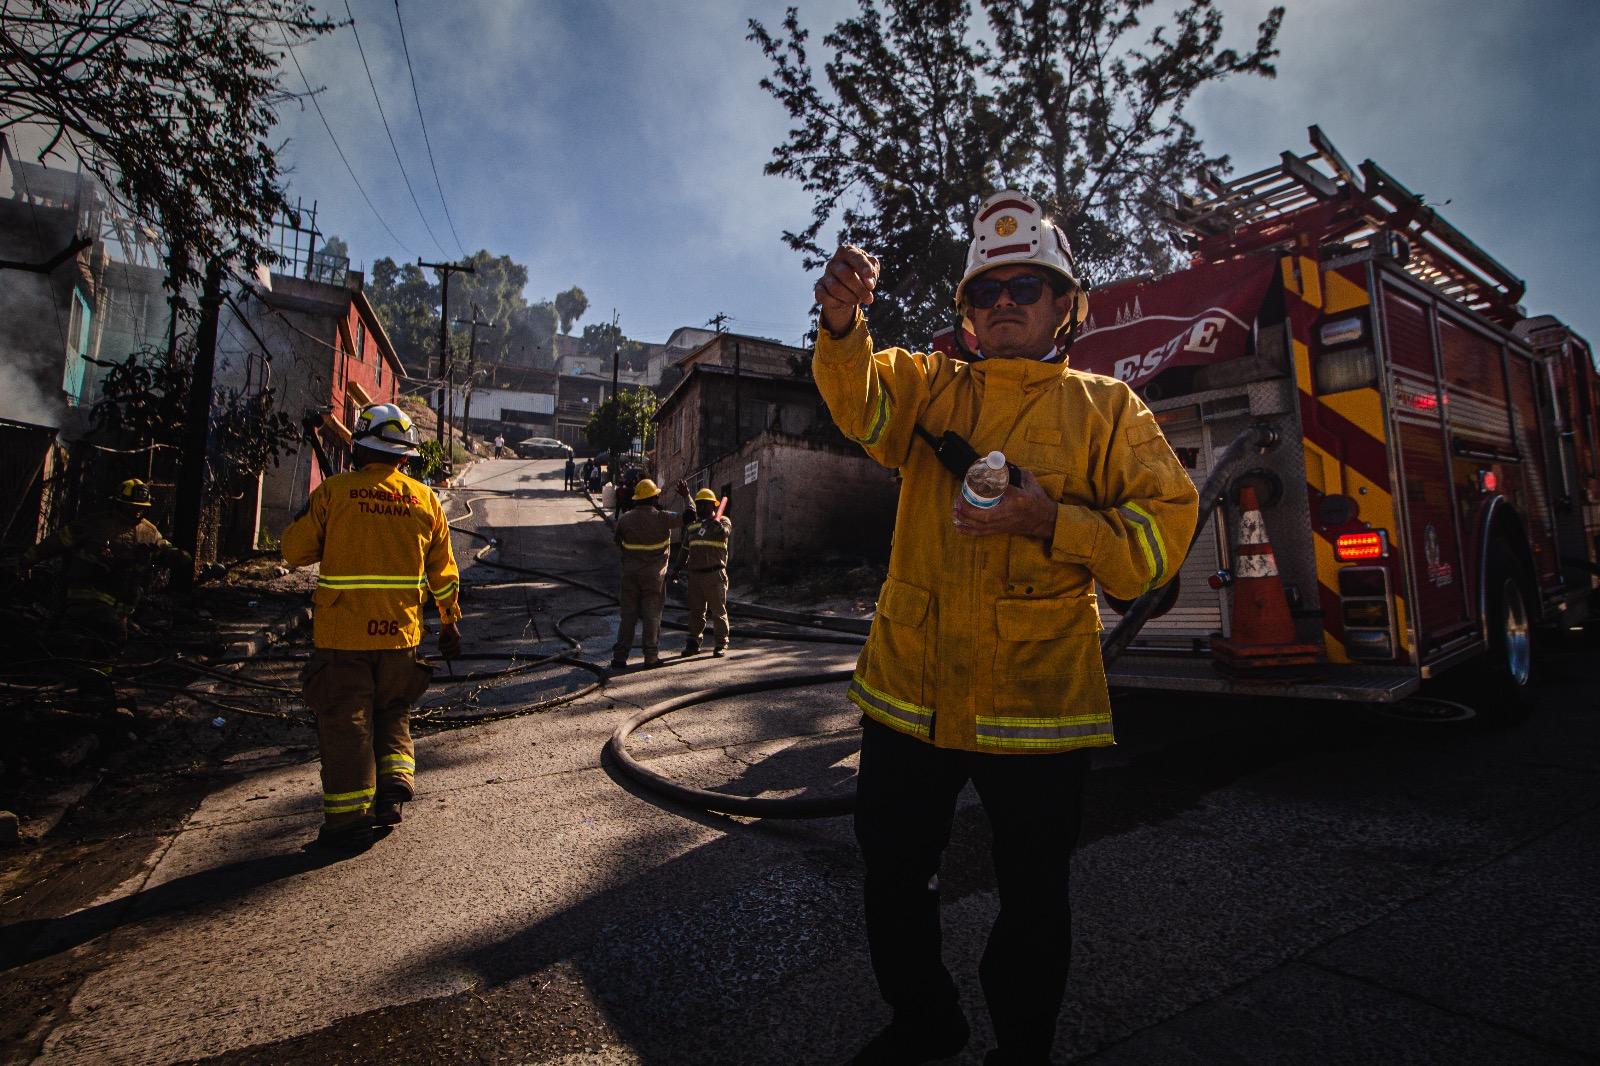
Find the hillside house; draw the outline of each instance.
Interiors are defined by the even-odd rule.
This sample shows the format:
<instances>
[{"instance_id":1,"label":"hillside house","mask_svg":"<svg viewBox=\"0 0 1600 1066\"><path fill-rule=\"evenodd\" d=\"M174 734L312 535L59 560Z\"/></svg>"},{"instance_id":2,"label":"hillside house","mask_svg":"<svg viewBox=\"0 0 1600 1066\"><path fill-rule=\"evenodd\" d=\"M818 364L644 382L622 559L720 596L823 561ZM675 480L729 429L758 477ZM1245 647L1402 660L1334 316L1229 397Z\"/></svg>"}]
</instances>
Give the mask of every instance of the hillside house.
<instances>
[{"instance_id":1,"label":"hillside house","mask_svg":"<svg viewBox=\"0 0 1600 1066\"><path fill-rule=\"evenodd\" d=\"M790 370L806 351L763 339L721 333L680 360L685 375L662 402L656 414L655 471L673 506L681 505L670 490L682 478L692 490L707 486L728 499L728 515L735 521L729 568L741 580L759 581L763 574L818 559L879 560L886 559L899 489L891 473L870 459L837 429L813 381Z\"/></svg>"}]
</instances>

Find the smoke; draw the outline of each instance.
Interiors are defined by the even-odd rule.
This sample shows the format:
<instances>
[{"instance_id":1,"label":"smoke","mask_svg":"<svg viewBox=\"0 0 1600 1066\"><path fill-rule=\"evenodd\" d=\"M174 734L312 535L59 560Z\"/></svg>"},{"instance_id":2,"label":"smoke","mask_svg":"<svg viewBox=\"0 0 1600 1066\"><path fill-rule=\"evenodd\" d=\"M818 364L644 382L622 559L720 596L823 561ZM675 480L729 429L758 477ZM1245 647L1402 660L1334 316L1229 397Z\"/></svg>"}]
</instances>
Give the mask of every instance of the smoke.
<instances>
[{"instance_id":1,"label":"smoke","mask_svg":"<svg viewBox=\"0 0 1600 1066\"><path fill-rule=\"evenodd\" d=\"M8 272L0 317L0 418L59 428L66 412L59 388L65 359L69 311L54 299L50 279L37 274Z\"/></svg>"}]
</instances>

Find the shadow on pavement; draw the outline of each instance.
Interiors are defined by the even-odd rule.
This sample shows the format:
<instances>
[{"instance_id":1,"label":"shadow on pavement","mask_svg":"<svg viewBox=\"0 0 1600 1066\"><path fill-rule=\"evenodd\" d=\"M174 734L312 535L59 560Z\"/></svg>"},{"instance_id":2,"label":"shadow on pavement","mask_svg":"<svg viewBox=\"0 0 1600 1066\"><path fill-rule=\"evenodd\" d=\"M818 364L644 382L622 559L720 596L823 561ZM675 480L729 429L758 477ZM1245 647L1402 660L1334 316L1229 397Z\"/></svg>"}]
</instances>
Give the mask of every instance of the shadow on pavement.
<instances>
[{"instance_id":1,"label":"shadow on pavement","mask_svg":"<svg viewBox=\"0 0 1600 1066\"><path fill-rule=\"evenodd\" d=\"M220 902L243 896L274 882L316 870L354 856L310 849L250 859L185 875L165 883L58 917L21 921L0 927L0 973L76 947L123 926L175 914L196 906L214 906Z\"/></svg>"}]
</instances>

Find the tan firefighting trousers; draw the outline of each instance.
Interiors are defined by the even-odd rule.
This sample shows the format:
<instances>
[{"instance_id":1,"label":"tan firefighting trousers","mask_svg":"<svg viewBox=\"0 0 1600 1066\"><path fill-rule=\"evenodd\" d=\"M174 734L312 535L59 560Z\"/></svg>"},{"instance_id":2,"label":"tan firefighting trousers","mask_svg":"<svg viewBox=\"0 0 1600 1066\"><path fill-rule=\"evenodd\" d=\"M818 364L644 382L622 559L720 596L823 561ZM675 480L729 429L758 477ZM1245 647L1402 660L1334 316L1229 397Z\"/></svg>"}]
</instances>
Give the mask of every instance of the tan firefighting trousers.
<instances>
[{"instance_id":1,"label":"tan firefighting trousers","mask_svg":"<svg viewBox=\"0 0 1600 1066\"><path fill-rule=\"evenodd\" d=\"M631 571L625 566L620 576L619 599L620 616L614 658L626 659L631 648L636 627L642 622L641 642L645 662L657 661L661 618L664 600L664 586L665 566L658 568L643 568Z\"/></svg>"},{"instance_id":2,"label":"tan firefighting trousers","mask_svg":"<svg viewBox=\"0 0 1600 1066\"><path fill-rule=\"evenodd\" d=\"M433 670L418 657L416 649L346 650L316 648L302 674L303 696L318 720L325 826L334 832L370 823L378 792L404 801L414 795L414 749L409 727L409 710L425 692Z\"/></svg>"},{"instance_id":3,"label":"tan firefighting trousers","mask_svg":"<svg viewBox=\"0 0 1600 1066\"><path fill-rule=\"evenodd\" d=\"M699 643L708 614L714 634L714 647L721 648L727 646L729 635L729 622L726 606L728 579L725 569L703 571L687 571L686 579L687 632L690 641Z\"/></svg>"}]
</instances>

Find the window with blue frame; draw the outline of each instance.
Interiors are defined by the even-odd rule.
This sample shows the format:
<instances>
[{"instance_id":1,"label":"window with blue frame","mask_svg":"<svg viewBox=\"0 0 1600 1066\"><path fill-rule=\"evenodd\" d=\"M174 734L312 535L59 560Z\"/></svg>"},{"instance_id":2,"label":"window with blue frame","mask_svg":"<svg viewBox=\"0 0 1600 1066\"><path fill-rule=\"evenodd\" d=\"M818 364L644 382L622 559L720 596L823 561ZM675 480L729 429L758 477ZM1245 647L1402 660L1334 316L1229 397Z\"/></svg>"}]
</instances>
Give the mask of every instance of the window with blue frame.
<instances>
[{"instance_id":1,"label":"window with blue frame","mask_svg":"<svg viewBox=\"0 0 1600 1066\"><path fill-rule=\"evenodd\" d=\"M88 373L87 356L90 348L92 308L82 292L75 286L72 290L73 305L63 372L62 387L67 396L70 405L80 406L90 398L85 393L93 384L94 376Z\"/></svg>"}]
</instances>

